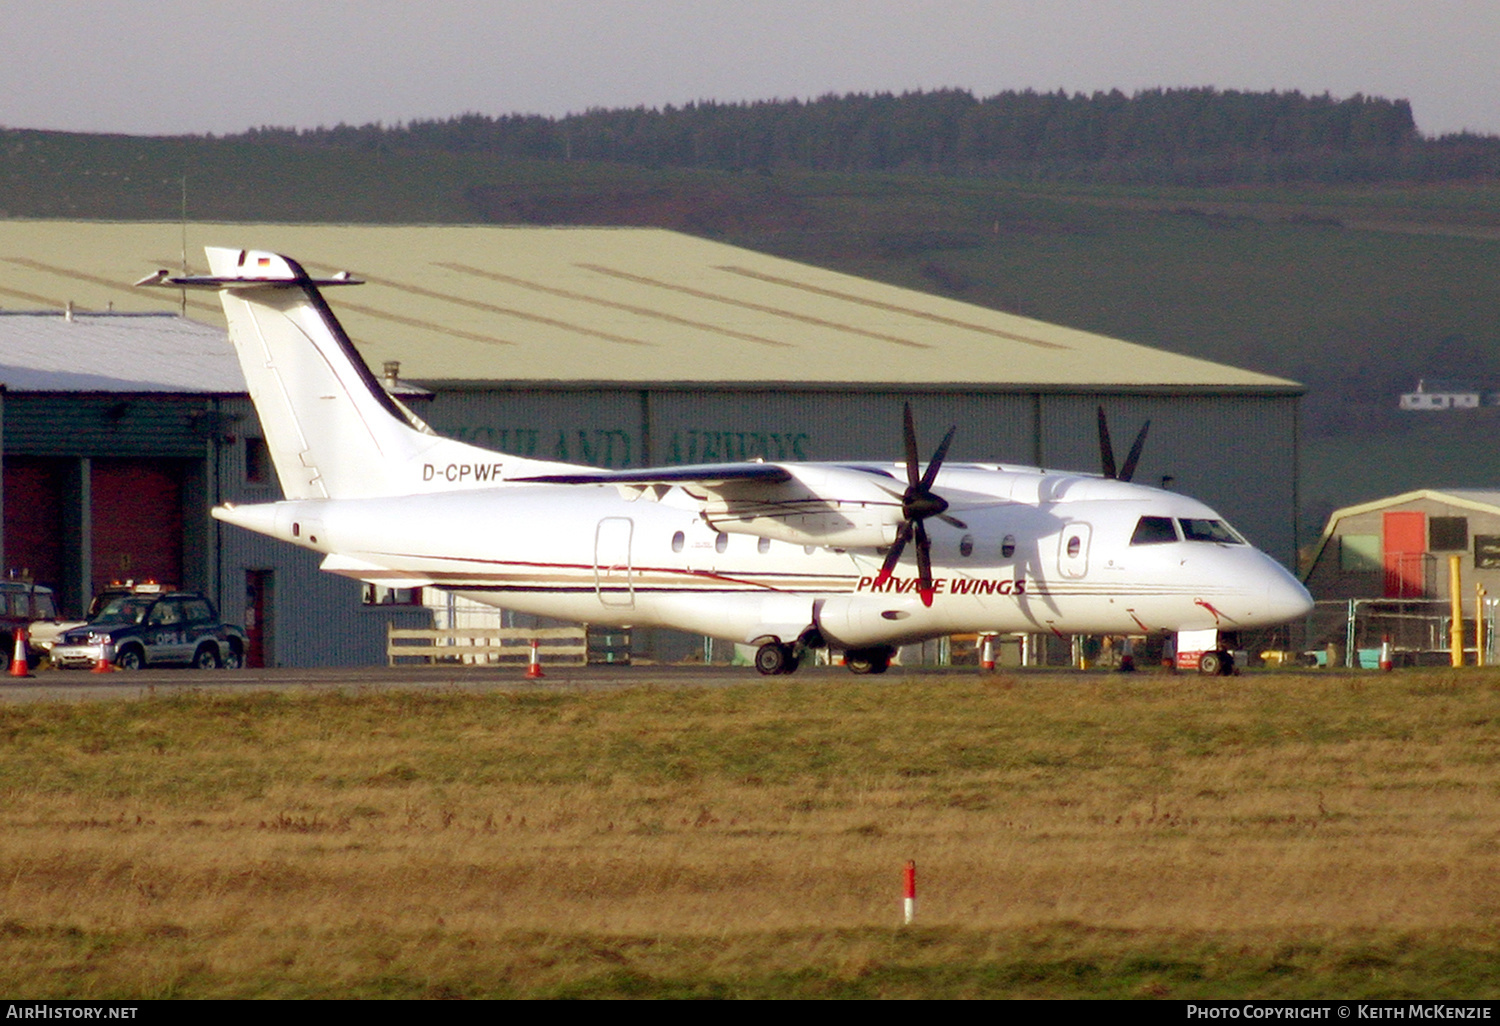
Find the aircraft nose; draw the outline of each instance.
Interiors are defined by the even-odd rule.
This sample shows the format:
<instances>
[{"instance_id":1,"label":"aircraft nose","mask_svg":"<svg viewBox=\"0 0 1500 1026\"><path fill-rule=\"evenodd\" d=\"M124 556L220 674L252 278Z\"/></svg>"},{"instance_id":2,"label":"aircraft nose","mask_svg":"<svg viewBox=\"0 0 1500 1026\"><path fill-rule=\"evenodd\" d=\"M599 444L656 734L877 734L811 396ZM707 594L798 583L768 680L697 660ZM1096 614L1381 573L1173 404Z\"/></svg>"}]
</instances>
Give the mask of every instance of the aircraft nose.
<instances>
[{"instance_id":1,"label":"aircraft nose","mask_svg":"<svg viewBox=\"0 0 1500 1026\"><path fill-rule=\"evenodd\" d=\"M1280 623L1305 617L1313 609L1313 598L1304 586L1277 564L1275 573L1268 582L1267 591L1267 610L1273 622Z\"/></svg>"}]
</instances>

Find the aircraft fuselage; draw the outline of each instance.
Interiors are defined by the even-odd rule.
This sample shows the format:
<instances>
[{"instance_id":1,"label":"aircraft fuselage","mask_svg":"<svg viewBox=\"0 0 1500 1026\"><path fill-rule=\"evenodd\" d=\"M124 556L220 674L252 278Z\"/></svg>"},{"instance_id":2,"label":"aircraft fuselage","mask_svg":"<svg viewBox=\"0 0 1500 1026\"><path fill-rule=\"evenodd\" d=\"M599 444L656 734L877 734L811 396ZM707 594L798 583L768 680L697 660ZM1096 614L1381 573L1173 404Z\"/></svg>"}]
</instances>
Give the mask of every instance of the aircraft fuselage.
<instances>
[{"instance_id":1,"label":"aircraft fuselage","mask_svg":"<svg viewBox=\"0 0 1500 1026\"><path fill-rule=\"evenodd\" d=\"M888 581L878 584L881 550L804 545L710 528L689 499L631 500L609 485L506 485L375 499L314 499L226 509L220 517L325 554L327 570L393 587L435 586L511 610L602 625L669 626L748 643L776 636L789 642L810 624L838 646L896 645L952 632L1138 633L1206 629L1234 630L1281 622L1306 610L1305 590L1275 561L1242 541L1189 540L1180 526L1175 540L1131 544L1141 516L1184 522L1220 521L1210 509L1185 496L1098 477L966 464L944 469L937 485L992 501L965 509L963 529L935 522L930 529L934 593L930 607L918 596L916 568L907 558Z\"/></svg>"}]
</instances>

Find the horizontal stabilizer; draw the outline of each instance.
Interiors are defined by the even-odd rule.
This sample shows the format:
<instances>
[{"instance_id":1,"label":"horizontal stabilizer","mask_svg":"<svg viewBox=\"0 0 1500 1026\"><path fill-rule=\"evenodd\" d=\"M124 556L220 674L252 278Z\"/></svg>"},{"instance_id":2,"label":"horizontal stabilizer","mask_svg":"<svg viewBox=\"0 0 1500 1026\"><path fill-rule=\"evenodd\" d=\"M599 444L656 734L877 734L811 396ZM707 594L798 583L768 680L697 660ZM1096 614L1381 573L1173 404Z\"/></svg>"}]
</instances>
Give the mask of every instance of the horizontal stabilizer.
<instances>
[{"instance_id":1,"label":"horizontal stabilizer","mask_svg":"<svg viewBox=\"0 0 1500 1026\"><path fill-rule=\"evenodd\" d=\"M175 276L161 270L137 283L146 286L214 289L219 292L228 327L284 493L288 499L363 498L496 486L520 474L563 473L585 469L573 465L524 459L437 436L386 391L372 373L321 294L322 286L360 284L346 272L315 280L296 260L267 251L206 247L210 275Z\"/></svg>"},{"instance_id":2,"label":"horizontal stabilizer","mask_svg":"<svg viewBox=\"0 0 1500 1026\"><path fill-rule=\"evenodd\" d=\"M364 284L345 271L323 279L313 279L297 261L271 252L242 250L237 251L217 249L210 253L218 273L210 275L175 275L163 268L135 283L138 288L155 286L177 288L231 289L282 287L316 287ZM223 258L237 253L233 261Z\"/></svg>"}]
</instances>

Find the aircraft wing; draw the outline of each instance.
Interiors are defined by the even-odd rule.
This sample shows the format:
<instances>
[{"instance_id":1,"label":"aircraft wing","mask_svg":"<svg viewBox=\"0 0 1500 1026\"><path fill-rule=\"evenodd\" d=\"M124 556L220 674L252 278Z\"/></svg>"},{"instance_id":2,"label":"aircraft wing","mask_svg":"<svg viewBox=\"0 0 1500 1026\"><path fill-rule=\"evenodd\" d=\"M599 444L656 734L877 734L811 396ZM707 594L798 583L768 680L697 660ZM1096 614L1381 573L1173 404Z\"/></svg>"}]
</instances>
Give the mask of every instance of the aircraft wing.
<instances>
[{"instance_id":1,"label":"aircraft wing","mask_svg":"<svg viewBox=\"0 0 1500 1026\"><path fill-rule=\"evenodd\" d=\"M614 485L628 498L660 500L675 487L694 500L706 522L721 532L752 534L797 544L848 547L875 547L892 544L902 521L902 484L891 473L879 467L835 464L731 463L633 470L581 472L514 479L537 483L579 485Z\"/></svg>"}]
</instances>

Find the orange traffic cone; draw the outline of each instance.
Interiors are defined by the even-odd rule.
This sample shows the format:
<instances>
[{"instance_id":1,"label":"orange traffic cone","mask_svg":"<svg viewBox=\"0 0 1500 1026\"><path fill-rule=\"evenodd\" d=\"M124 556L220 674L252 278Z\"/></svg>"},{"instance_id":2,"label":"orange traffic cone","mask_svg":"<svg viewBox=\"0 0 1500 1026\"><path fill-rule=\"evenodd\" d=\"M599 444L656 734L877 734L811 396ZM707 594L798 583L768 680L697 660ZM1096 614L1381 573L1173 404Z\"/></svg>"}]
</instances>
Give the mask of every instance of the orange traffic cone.
<instances>
[{"instance_id":1,"label":"orange traffic cone","mask_svg":"<svg viewBox=\"0 0 1500 1026\"><path fill-rule=\"evenodd\" d=\"M116 668L104 654L104 646L101 645L100 655L91 671L92 673L99 674L116 672Z\"/></svg>"},{"instance_id":2,"label":"orange traffic cone","mask_svg":"<svg viewBox=\"0 0 1500 1026\"><path fill-rule=\"evenodd\" d=\"M535 679L544 677L541 667L539 652L539 643L536 639L532 639L530 650L530 659L528 669L525 676L529 679Z\"/></svg>"},{"instance_id":3,"label":"orange traffic cone","mask_svg":"<svg viewBox=\"0 0 1500 1026\"><path fill-rule=\"evenodd\" d=\"M25 629L19 627L14 631L13 654L9 676L23 678L30 678L35 675L30 672L27 649L27 633Z\"/></svg>"}]
</instances>

